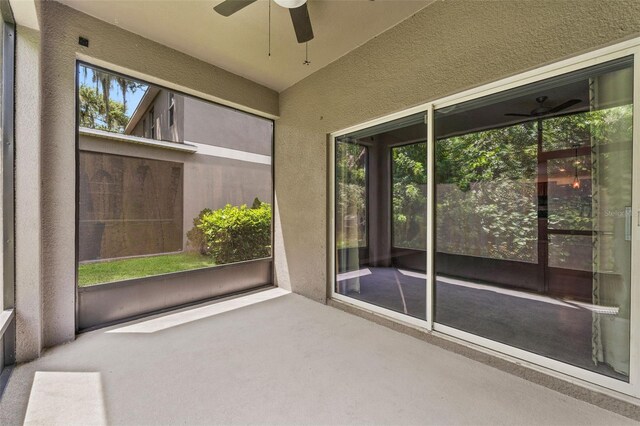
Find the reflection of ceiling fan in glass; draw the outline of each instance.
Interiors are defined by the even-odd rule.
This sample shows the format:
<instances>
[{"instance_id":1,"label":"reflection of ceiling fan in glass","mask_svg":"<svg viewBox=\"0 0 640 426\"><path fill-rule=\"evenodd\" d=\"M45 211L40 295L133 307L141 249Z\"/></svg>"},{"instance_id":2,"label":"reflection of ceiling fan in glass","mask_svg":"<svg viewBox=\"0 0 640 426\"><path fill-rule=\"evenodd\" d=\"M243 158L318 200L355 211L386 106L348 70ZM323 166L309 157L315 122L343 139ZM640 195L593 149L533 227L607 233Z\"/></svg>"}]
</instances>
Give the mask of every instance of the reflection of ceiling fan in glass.
<instances>
[{"instance_id":1,"label":"reflection of ceiling fan in glass","mask_svg":"<svg viewBox=\"0 0 640 426\"><path fill-rule=\"evenodd\" d=\"M298 43L306 43L314 38L313 31L308 11L306 0L274 0L276 4L289 10L296 35ZM228 17L253 3L258 0L225 0L215 6L214 10L222 16Z\"/></svg>"},{"instance_id":2,"label":"reflection of ceiling fan in glass","mask_svg":"<svg viewBox=\"0 0 640 426\"><path fill-rule=\"evenodd\" d=\"M549 114L553 114L561 111L579 103L583 101L579 99L571 99L561 104L554 107L551 107L544 105L548 98L547 96L540 96L536 98L536 101L539 105L528 114L518 113L506 113L505 116L524 117L540 117Z\"/></svg>"}]
</instances>

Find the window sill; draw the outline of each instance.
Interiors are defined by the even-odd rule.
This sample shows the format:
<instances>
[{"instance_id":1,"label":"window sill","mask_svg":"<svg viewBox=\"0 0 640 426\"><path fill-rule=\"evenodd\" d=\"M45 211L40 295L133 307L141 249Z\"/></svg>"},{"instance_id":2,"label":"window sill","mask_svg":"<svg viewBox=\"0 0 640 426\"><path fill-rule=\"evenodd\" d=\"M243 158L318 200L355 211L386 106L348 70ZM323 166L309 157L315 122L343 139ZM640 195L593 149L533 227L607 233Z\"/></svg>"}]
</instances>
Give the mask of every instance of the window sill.
<instances>
[{"instance_id":1,"label":"window sill","mask_svg":"<svg viewBox=\"0 0 640 426\"><path fill-rule=\"evenodd\" d=\"M170 142L146 138L121 134L82 127L79 130L79 135L95 137L128 143L135 144L157 148L172 150L192 154L197 152L197 147L189 144Z\"/></svg>"}]
</instances>

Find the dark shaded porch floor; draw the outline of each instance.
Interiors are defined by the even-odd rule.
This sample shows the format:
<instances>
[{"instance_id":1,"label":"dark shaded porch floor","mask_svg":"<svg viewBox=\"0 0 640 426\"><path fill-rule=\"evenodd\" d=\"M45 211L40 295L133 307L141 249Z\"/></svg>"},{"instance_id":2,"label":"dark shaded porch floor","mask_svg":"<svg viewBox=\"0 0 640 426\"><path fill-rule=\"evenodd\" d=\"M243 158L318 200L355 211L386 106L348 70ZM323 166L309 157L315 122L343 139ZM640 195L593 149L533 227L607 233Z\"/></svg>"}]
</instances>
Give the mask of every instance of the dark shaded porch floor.
<instances>
[{"instance_id":1,"label":"dark shaded porch floor","mask_svg":"<svg viewBox=\"0 0 640 426\"><path fill-rule=\"evenodd\" d=\"M448 326L593 371L626 381L626 377L604 364L595 365L592 360L592 320L593 312L579 305L547 296L444 277L437 277L435 296L435 321ZM356 299L422 319L426 318L426 286L424 274L393 268L370 267L361 269L370 272L360 276L360 292L350 291L346 294ZM353 283L355 278L341 281Z\"/></svg>"}]
</instances>

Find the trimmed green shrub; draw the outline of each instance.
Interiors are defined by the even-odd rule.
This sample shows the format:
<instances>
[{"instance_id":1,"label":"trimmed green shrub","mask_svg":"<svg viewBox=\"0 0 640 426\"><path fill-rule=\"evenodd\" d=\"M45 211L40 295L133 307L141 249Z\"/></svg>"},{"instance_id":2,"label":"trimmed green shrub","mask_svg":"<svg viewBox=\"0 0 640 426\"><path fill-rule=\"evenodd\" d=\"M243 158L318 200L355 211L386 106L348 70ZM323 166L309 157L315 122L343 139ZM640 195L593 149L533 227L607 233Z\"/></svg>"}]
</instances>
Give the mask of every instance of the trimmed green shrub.
<instances>
[{"instance_id":1,"label":"trimmed green shrub","mask_svg":"<svg viewBox=\"0 0 640 426\"><path fill-rule=\"evenodd\" d=\"M203 210L194 221L194 227L187 235L190 246L205 254L211 255L217 265L267 257L271 256L271 204L261 202L256 198L251 209L245 205L235 206L228 204L223 208L212 211L208 209Z\"/></svg>"}]
</instances>

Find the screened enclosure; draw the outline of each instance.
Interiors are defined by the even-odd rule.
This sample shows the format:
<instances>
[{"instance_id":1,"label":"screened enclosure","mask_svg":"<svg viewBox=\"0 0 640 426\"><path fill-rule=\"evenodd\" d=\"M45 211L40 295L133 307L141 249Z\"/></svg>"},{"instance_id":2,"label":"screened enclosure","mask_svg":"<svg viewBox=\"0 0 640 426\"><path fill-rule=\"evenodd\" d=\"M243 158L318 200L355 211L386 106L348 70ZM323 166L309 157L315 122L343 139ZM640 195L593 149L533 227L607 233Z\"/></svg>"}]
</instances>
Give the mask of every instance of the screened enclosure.
<instances>
[{"instance_id":1,"label":"screened enclosure","mask_svg":"<svg viewBox=\"0 0 640 426\"><path fill-rule=\"evenodd\" d=\"M272 207L272 155L273 121L175 92L83 63L78 63L78 262L77 279L80 289L81 319L104 310L99 318L128 317L141 310L148 311L271 283ZM149 304L125 300L133 289L143 285L158 301ZM166 288L151 290L151 284L176 287L183 295L167 296ZM216 272L220 267L238 265L247 262L258 262L252 266L236 267L236 272ZM192 292L188 289L190 281L196 281L201 288ZM122 300L109 300L118 292L122 293ZM88 324L103 320L94 317ZM88 303L91 297L99 306ZM190 277L190 271L199 273Z\"/></svg>"}]
</instances>

